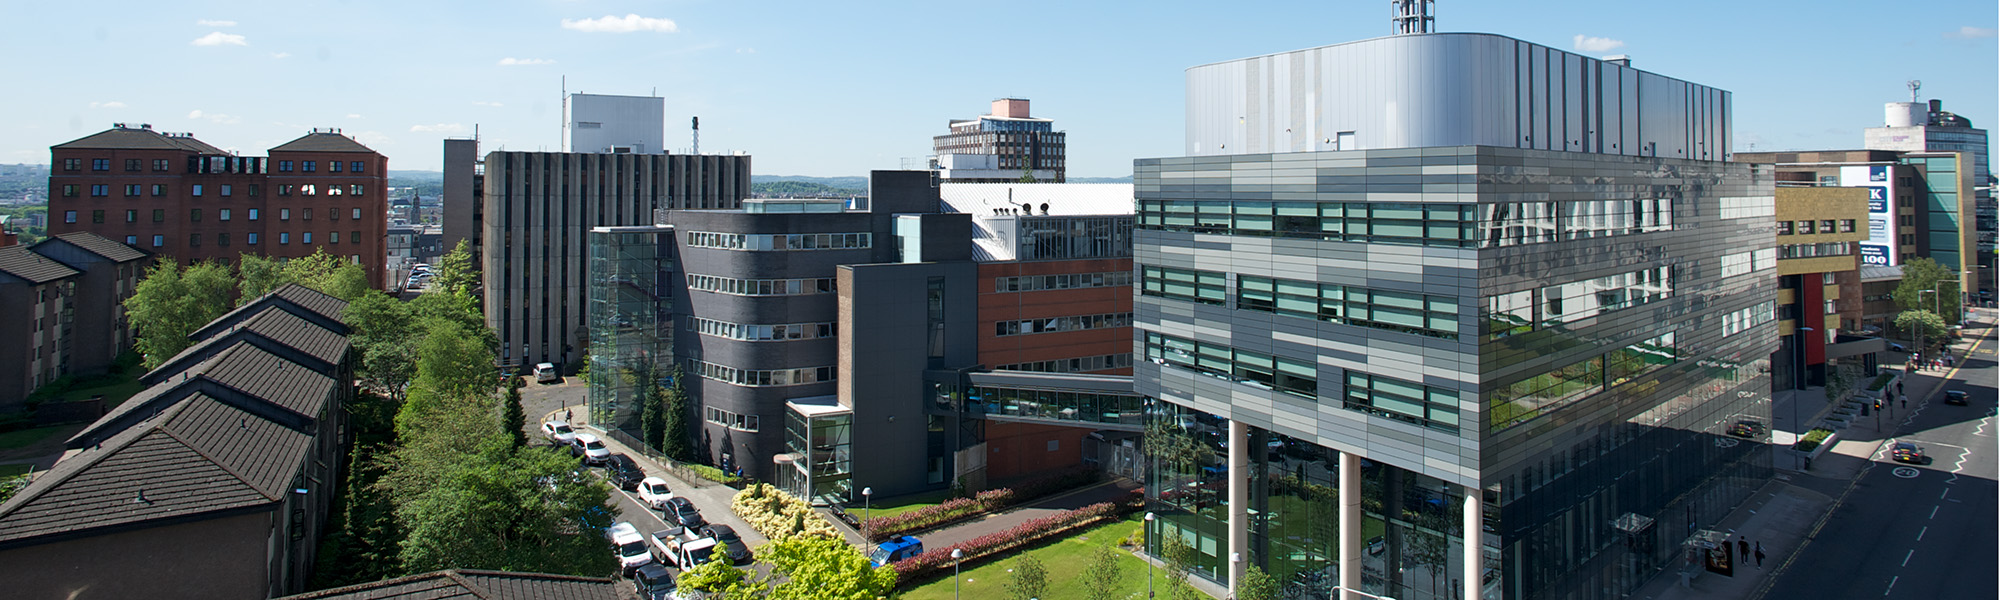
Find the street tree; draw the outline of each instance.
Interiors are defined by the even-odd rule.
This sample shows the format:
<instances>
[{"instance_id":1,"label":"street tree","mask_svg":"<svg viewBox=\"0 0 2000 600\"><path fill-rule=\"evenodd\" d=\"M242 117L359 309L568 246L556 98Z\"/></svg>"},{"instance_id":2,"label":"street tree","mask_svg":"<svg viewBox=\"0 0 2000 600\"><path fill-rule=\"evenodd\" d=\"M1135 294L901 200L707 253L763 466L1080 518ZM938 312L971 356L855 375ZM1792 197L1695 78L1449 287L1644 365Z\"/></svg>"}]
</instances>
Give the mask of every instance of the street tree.
<instances>
[{"instance_id":1,"label":"street tree","mask_svg":"<svg viewBox=\"0 0 2000 600\"><path fill-rule=\"evenodd\" d=\"M1101 545L1092 549L1087 558L1078 582L1087 600L1117 600L1122 576L1120 563L1118 561L1118 552L1107 545Z\"/></svg>"},{"instance_id":2,"label":"street tree","mask_svg":"<svg viewBox=\"0 0 2000 600\"><path fill-rule=\"evenodd\" d=\"M640 427L644 442L647 446L664 451L662 447L662 436L664 432L664 413L665 393L653 375L656 369L649 361L642 361L640 366L626 369L628 373L625 378L630 388L638 392L640 407Z\"/></svg>"},{"instance_id":3,"label":"street tree","mask_svg":"<svg viewBox=\"0 0 2000 600\"><path fill-rule=\"evenodd\" d=\"M1946 321L1939 315L1928 310L1919 309L1901 311L1895 318L1893 324L1897 329L1918 336L1923 340L1926 347L1930 344L1942 339L1949 331Z\"/></svg>"},{"instance_id":4,"label":"street tree","mask_svg":"<svg viewBox=\"0 0 2000 600\"><path fill-rule=\"evenodd\" d=\"M182 268L172 259L164 259L154 265L124 302L129 322L136 332L135 344L144 358L144 367L153 369L191 345L188 335L233 308L234 276L226 265L205 261Z\"/></svg>"},{"instance_id":5,"label":"street tree","mask_svg":"<svg viewBox=\"0 0 2000 600\"><path fill-rule=\"evenodd\" d=\"M1162 553L1167 566L1167 583L1168 597L1172 600L1201 600L1207 596L1193 587L1189 582L1190 573L1194 567L1195 549L1179 535L1167 535L1164 541Z\"/></svg>"},{"instance_id":6,"label":"street tree","mask_svg":"<svg viewBox=\"0 0 2000 600\"><path fill-rule=\"evenodd\" d=\"M774 600L874 600L889 593L897 582L894 569L887 567L875 568L861 553L841 539L807 535L800 535L766 543L758 552L783 582L774 586L768 597Z\"/></svg>"},{"instance_id":7,"label":"street tree","mask_svg":"<svg viewBox=\"0 0 2000 600\"><path fill-rule=\"evenodd\" d=\"M490 349L479 341L478 336L457 323L440 319L426 319L419 324L424 331L417 353L416 374L396 421L396 427L400 436L406 437L413 427L423 422L428 414L441 408L447 401L469 398L481 399L480 405L490 407L490 403L485 401L492 393L497 381L493 374L493 355Z\"/></svg>"},{"instance_id":8,"label":"street tree","mask_svg":"<svg viewBox=\"0 0 2000 600\"><path fill-rule=\"evenodd\" d=\"M1048 574L1046 566L1033 556L1025 554L1015 559L1006 587L1008 597L1012 600L1035 600L1047 594Z\"/></svg>"},{"instance_id":9,"label":"street tree","mask_svg":"<svg viewBox=\"0 0 2000 600\"><path fill-rule=\"evenodd\" d=\"M1947 326L1959 324L1959 304L1961 296L1958 276L1929 257L1918 257L1902 263L1902 279L1891 293L1891 298L1899 309L1906 311L1923 309L1935 313L1942 318Z\"/></svg>"},{"instance_id":10,"label":"street tree","mask_svg":"<svg viewBox=\"0 0 2000 600\"><path fill-rule=\"evenodd\" d=\"M656 447L667 457L680 461L688 461L695 458L694 448L690 438L689 414L690 410L689 399L684 380L685 372L678 364L670 370L671 383L664 391L662 417L662 438L661 445Z\"/></svg>"},{"instance_id":11,"label":"street tree","mask_svg":"<svg viewBox=\"0 0 2000 600\"><path fill-rule=\"evenodd\" d=\"M1235 598L1239 600L1277 600L1280 591L1278 581L1261 567L1254 565L1250 565L1246 569L1242 582L1236 587Z\"/></svg>"}]
</instances>

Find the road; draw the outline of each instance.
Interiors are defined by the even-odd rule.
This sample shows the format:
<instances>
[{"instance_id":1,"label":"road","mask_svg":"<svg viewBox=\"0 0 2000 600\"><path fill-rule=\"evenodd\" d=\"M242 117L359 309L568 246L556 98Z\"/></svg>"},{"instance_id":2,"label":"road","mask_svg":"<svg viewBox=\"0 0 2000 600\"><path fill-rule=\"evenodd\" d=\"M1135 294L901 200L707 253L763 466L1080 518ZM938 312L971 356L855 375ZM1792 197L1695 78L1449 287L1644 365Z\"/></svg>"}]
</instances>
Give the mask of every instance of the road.
<instances>
[{"instance_id":1,"label":"road","mask_svg":"<svg viewBox=\"0 0 2000 600\"><path fill-rule=\"evenodd\" d=\"M1910 399L1909 409L1893 412L1897 424L1869 467L1851 482L1800 482L1843 499L1818 534L1779 578L1765 598L1906 599L2000 598L2000 585L1992 566L2000 562L1996 501L2000 503L2000 452L1996 452L1996 375L1993 328L1969 329L1985 338L1952 378L1934 386L1926 384L1928 394ZM1895 442L1914 442L1930 456L1926 464L1906 465L1889 461L1888 447ZM1944 390L1970 391L1970 406L1953 406L1942 403ZM1849 430L1865 429L1866 419ZM1993 311L1982 311L1990 325Z\"/></svg>"}]
</instances>

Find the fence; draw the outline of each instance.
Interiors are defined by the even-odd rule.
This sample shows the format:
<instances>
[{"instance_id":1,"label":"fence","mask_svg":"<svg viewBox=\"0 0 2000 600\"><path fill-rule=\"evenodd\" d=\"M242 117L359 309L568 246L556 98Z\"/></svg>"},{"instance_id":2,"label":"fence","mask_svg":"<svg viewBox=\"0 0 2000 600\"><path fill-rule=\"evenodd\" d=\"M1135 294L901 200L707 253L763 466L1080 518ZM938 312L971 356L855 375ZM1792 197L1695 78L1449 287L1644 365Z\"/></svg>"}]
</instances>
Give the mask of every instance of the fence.
<instances>
[{"instance_id":1,"label":"fence","mask_svg":"<svg viewBox=\"0 0 2000 600\"><path fill-rule=\"evenodd\" d=\"M604 435L651 459L668 472L697 488L703 488L712 485L723 485L734 488L750 483L748 479L733 483L718 482L692 469L683 466L680 462L667 457L651 446L619 429L605 429Z\"/></svg>"}]
</instances>

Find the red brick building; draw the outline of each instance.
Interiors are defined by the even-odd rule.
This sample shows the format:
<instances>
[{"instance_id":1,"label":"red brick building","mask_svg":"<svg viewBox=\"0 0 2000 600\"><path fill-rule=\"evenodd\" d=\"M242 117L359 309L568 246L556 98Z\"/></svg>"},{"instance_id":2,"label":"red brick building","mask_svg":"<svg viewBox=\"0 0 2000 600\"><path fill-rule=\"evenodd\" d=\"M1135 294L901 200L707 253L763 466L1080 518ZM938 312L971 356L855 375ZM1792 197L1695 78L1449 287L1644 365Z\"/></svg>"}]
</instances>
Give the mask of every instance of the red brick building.
<instances>
[{"instance_id":1,"label":"red brick building","mask_svg":"<svg viewBox=\"0 0 2000 600\"><path fill-rule=\"evenodd\" d=\"M117 124L115 128L52 147L48 232L52 235L78 231L89 232L186 263L210 259L233 263L241 253L286 258L307 256L320 249L364 266L373 287L384 288L387 158L333 129L320 129L269 150L268 157L240 156L198 140L190 134L156 132L148 125Z\"/></svg>"}]
</instances>

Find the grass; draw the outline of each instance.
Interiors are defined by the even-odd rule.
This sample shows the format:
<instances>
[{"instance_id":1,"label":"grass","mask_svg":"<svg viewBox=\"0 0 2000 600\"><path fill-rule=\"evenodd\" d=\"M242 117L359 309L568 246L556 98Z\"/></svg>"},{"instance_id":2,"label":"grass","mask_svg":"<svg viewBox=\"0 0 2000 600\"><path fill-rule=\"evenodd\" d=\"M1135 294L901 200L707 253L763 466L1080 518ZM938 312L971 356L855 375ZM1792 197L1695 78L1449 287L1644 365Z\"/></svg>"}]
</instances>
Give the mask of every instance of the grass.
<instances>
[{"instance_id":1,"label":"grass","mask_svg":"<svg viewBox=\"0 0 2000 600\"><path fill-rule=\"evenodd\" d=\"M66 431L74 432L79 426L72 424L21 430L0 433L0 450L9 450L27 447L52 436Z\"/></svg>"},{"instance_id":2,"label":"grass","mask_svg":"<svg viewBox=\"0 0 2000 600\"><path fill-rule=\"evenodd\" d=\"M1121 585L1116 598L1144 598L1147 582L1148 565L1130 552L1114 546L1119 540L1142 526L1142 520L1136 516L1095 526L1056 540L979 563L961 572L959 593L962 598L1008 598L1006 587L1015 556L1032 555L1046 566L1048 589L1042 600L1083 599L1084 590L1078 581L1091 551L1097 546L1113 546L1121 569ZM949 576L900 592L892 597L902 600L947 600L954 597L953 578ZM1161 574L1155 581L1160 591L1164 592L1165 577Z\"/></svg>"},{"instance_id":3,"label":"grass","mask_svg":"<svg viewBox=\"0 0 2000 600\"><path fill-rule=\"evenodd\" d=\"M69 401L82 400L101 394L105 396L105 406L107 410L116 406L146 388L136 378L128 375L120 375L117 380L89 387L80 387L69 390L58 396L59 401Z\"/></svg>"},{"instance_id":4,"label":"grass","mask_svg":"<svg viewBox=\"0 0 2000 600\"><path fill-rule=\"evenodd\" d=\"M901 496L886 502L876 503L864 510L856 510L864 507L851 505L846 507L852 515L858 518L874 518L891 516L936 505L951 498L950 490L940 490L931 492Z\"/></svg>"},{"instance_id":5,"label":"grass","mask_svg":"<svg viewBox=\"0 0 2000 600\"><path fill-rule=\"evenodd\" d=\"M0 464L0 478L8 478L17 476L28 473L35 465L31 464Z\"/></svg>"}]
</instances>

